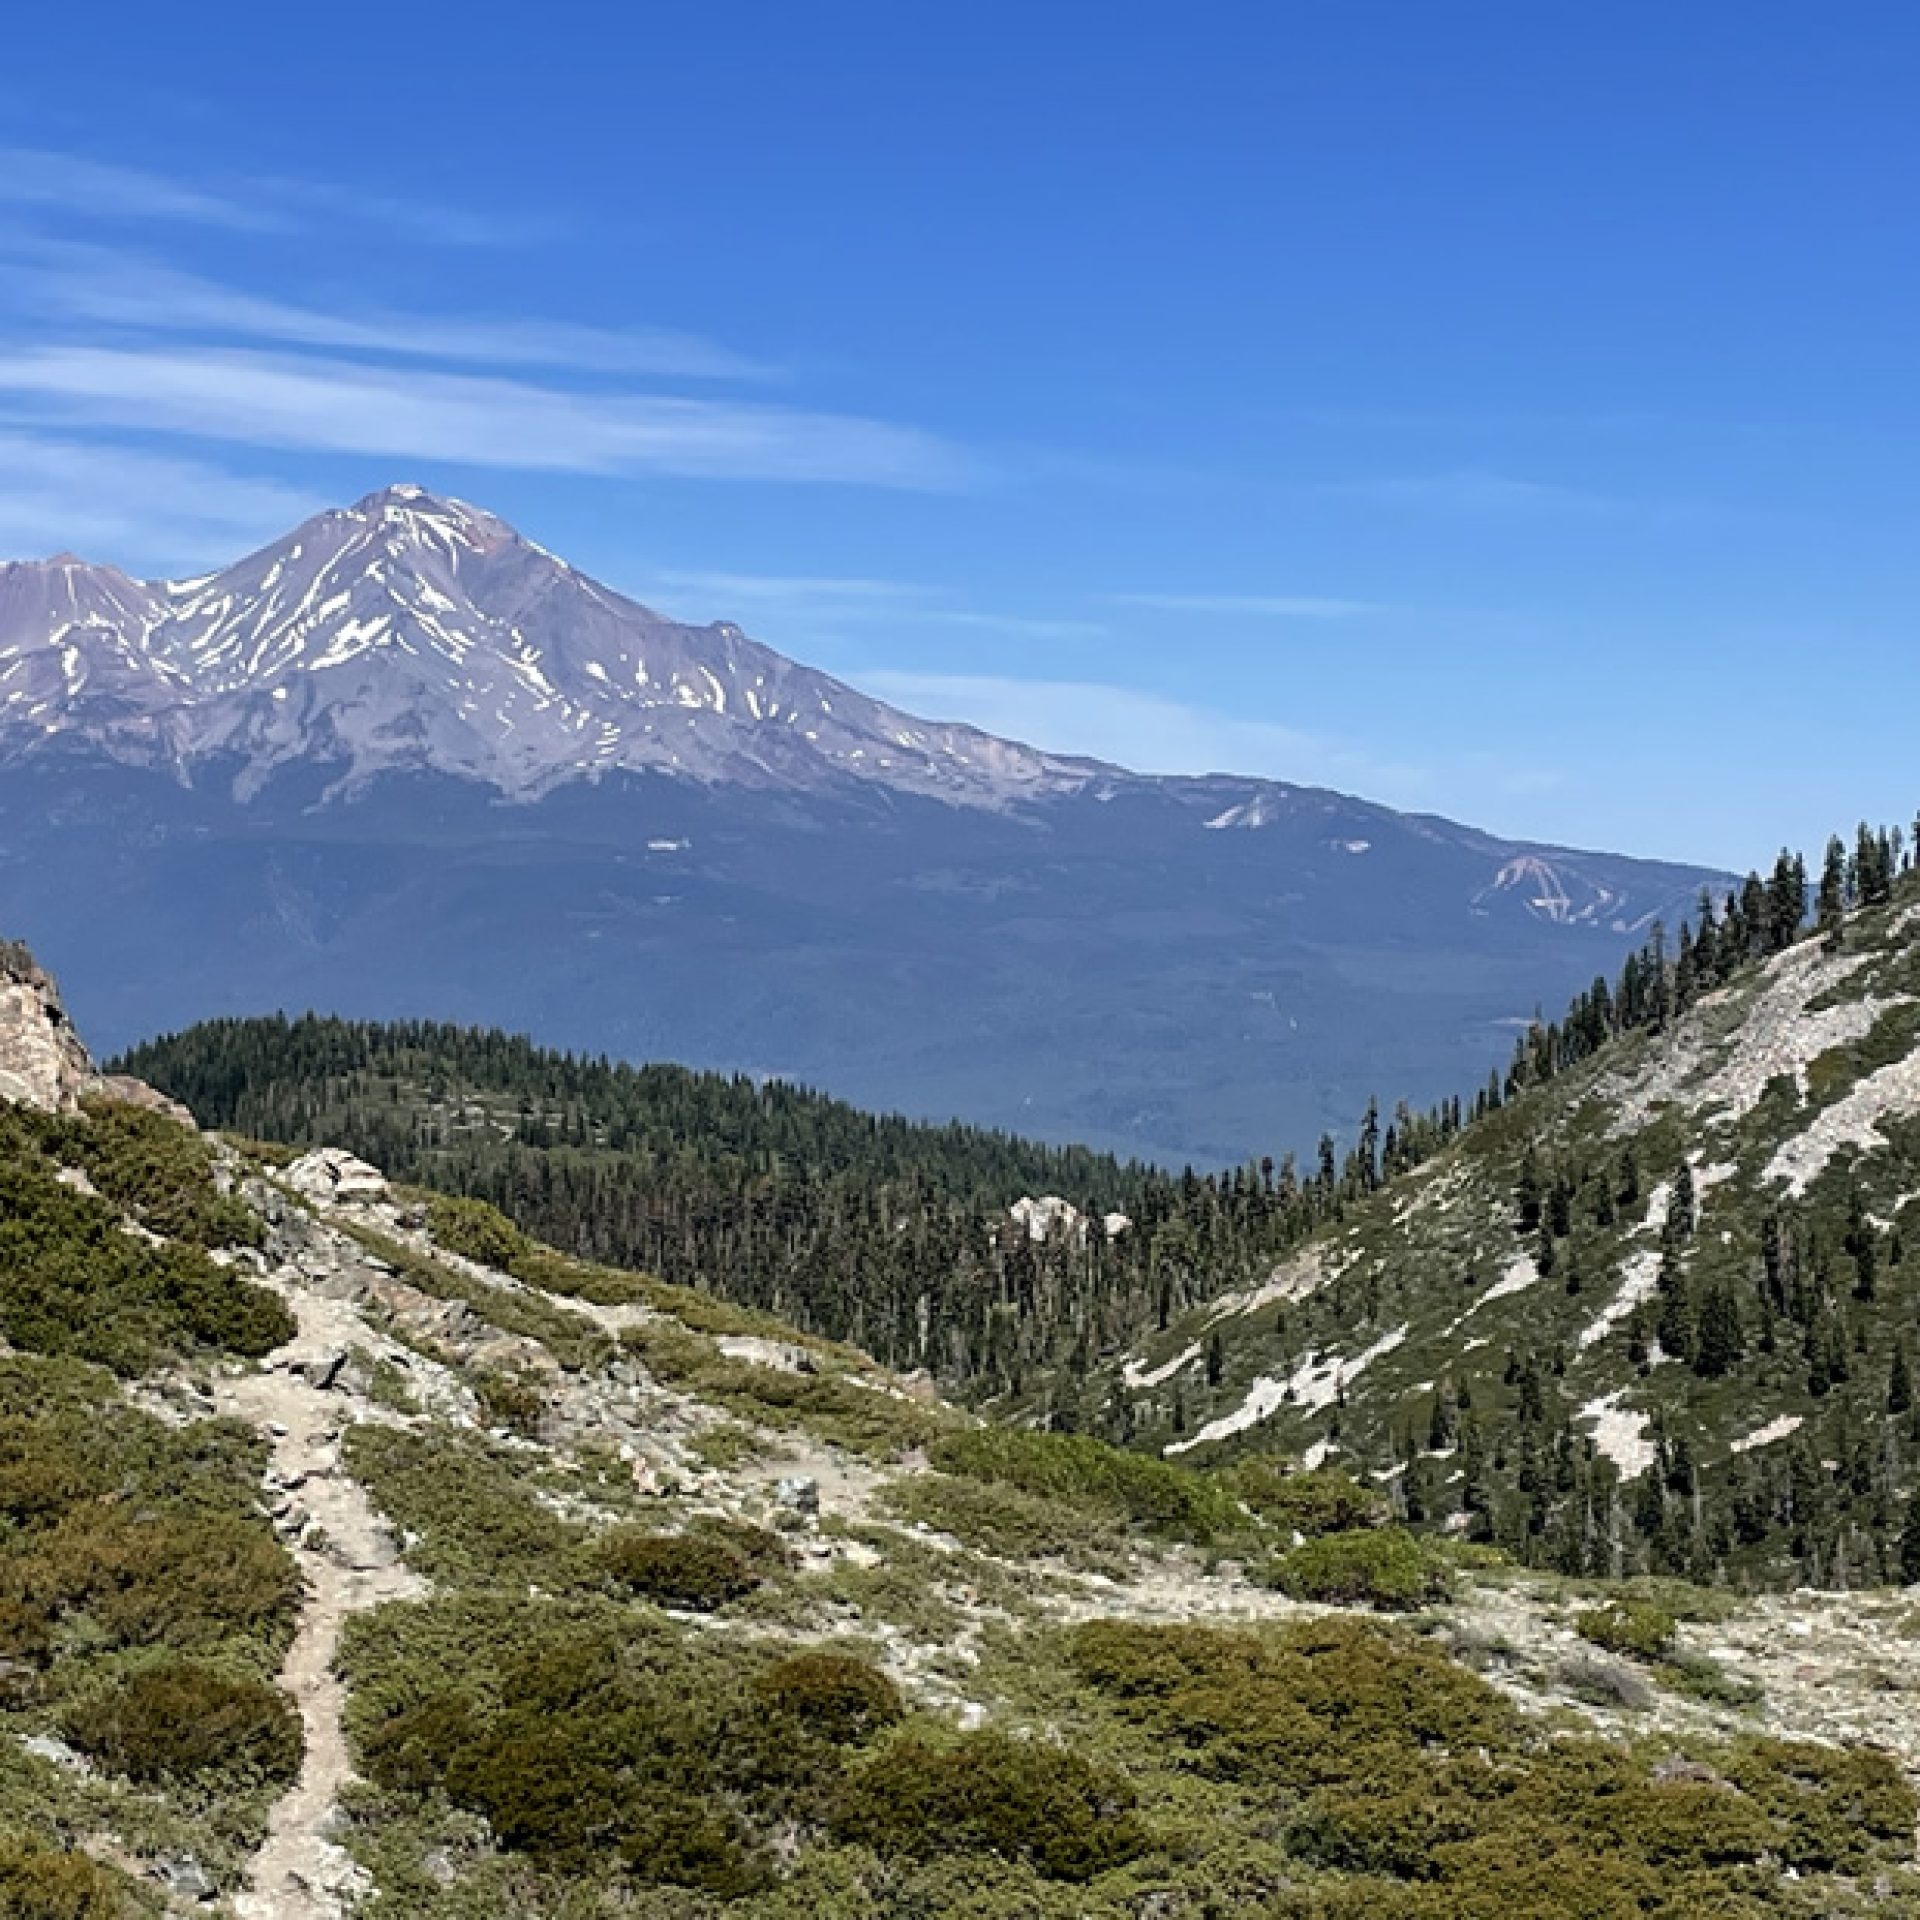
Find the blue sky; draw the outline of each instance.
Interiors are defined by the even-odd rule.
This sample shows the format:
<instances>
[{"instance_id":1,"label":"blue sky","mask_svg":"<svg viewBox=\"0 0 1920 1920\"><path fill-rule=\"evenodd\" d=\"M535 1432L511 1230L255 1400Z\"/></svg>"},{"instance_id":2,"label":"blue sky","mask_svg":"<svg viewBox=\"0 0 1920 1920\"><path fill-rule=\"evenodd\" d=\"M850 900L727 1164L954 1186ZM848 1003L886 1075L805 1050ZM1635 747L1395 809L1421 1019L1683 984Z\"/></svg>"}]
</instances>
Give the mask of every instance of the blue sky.
<instances>
[{"instance_id":1,"label":"blue sky","mask_svg":"<svg viewBox=\"0 0 1920 1920\"><path fill-rule=\"evenodd\" d=\"M721 618L915 708L1160 770L1228 768L1338 786L1516 833L1744 865L1856 818L1912 815L1916 649L1920 14L1897 6L1191 5L823 5L358 10L33 8L12 19L0 91L0 553L75 549L143 571L193 571L393 478L482 501L601 577L683 616Z\"/></svg>"}]
</instances>

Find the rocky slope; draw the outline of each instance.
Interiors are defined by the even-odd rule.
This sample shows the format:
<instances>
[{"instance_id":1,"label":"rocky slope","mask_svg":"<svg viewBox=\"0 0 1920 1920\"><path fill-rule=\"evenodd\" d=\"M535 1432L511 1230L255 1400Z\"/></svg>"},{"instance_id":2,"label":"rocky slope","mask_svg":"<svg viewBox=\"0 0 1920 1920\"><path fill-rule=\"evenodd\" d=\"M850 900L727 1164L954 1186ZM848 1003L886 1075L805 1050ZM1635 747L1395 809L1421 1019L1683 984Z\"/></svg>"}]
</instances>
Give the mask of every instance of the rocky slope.
<instances>
[{"instance_id":1,"label":"rocky slope","mask_svg":"<svg viewBox=\"0 0 1920 1920\"><path fill-rule=\"evenodd\" d=\"M1527 1091L1408 1178L1394 1181L1260 1284L1191 1315L1125 1358L1118 1375L1141 1433L1175 1457L1209 1459L1252 1446L1362 1463L1434 1525L1489 1534L1538 1559L1601 1571L1646 1564L1758 1580L1863 1581L1920 1575L1920 1425L1913 1411L1920 1266L1912 1251L1920 1186L1920 882L1905 875L1888 904L1854 912L1833 940L1813 933L1710 994L1665 1028L1625 1034L1570 1071Z\"/></svg>"},{"instance_id":2,"label":"rocky slope","mask_svg":"<svg viewBox=\"0 0 1920 1920\"><path fill-rule=\"evenodd\" d=\"M959 1916L1531 1916L1920 1913L1913 1862L1920 1661L1913 1597L1803 1594L1745 1604L1672 1584L1618 1588L1513 1571L1485 1553L1418 1548L1338 1476L1202 1475L1076 1439L983 1429L915 1382L705 1296L543 1253L482 1206L409 1195L337 1150L292 1155L196 1135L163 1115L91 1099L78 1113L0 1106L0 1905L26 1916L217 1912L295 1920L366 1916ZM1413 1610L1413 1632L1336 1600Z\"/></svg>"},{"instance_id":3,"label":"rocky slope","mask_svg":"<svg viewBox=\"0 0 1920 1920\"><path fill-rule=\"evenodd\" d=\"M1422 1099L1478 1076L1537 1004L1558 1002L1710 877L1692 868L1520 843L1321 790L1228 776L1153 779L904 714L764 647L730 623L683 625L610 591L476 507L397 487L313 520L234 566L193 582L143 582L68 558L0 567L0 921L34 941L106 1047L218 1013L306 1007L376 1018L425 1012L525 1030L553 1043L815 1081L869 1105L968 1118L1165 1157L1224 1160L1309 1144L1387 1082Z\"/></svg>"}]
</instances>

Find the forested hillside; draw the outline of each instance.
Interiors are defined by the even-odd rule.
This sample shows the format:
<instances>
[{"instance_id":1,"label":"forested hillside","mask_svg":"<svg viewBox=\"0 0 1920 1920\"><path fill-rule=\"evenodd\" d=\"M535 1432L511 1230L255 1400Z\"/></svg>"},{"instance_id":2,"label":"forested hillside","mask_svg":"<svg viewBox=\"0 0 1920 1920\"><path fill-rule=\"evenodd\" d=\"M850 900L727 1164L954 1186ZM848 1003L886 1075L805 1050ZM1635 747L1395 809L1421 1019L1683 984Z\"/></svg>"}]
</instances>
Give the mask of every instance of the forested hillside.
<instances>
[{"instance_id":1,"label":"forested hillside","mask_svg":"<svg viewBox=\"0 0 1920 1920\"><path fill-rule=\"evenodd\" d=\"M1103 1410L1114 1436L1204 1460L1278 1448L1370 1472L1412 1524L1494 1541L1528 1561L1579 1573L1672 1572L1702 1579L1849 1585L1920 1578L1920 1417L1914 1383L1920 1290L1920 880L1894 832L1831 846L1806 926L1794 862L1646 952L1521 1044L1512 1072L1450 1148L1300 1248L1265 1283L1198 1308L1089 1383L1083 1406Z\"/></svg>"},{"instance_id":2,"label":"forested hillside","mask_svg":"<svg viewBox=\"0 0 1920 1920\"><path fill-rule=\"evenodd\" d=\"M1216 1175L1180 1174L959 1125L938 1127L872 1115L804 1089L656 1066L635 1068L546 1051L502 1034L433 1024L273 1018L210 1023L135 1049L123 1065L184 1101L204 1124L289 1143L342 1145L402 1177L492 1202L526 1229L583 1257L654 1271L861 1345L894 1367L926 1367L959 1387L1018 1394L1049 1370L1078 1381L1101 1356L1213 1295L1262 1277L1280 1255L1369 1189L1385 1166L1411 1165L1452 1133L1459 1109L1364 1122L1360 1147L1340 1161L1330 1140L1308 1171L1283 1161ZM1063 1196L1075 1212L1029 1225L1008 1210L1023 1197Z\"/></svg>"}]
</instances>

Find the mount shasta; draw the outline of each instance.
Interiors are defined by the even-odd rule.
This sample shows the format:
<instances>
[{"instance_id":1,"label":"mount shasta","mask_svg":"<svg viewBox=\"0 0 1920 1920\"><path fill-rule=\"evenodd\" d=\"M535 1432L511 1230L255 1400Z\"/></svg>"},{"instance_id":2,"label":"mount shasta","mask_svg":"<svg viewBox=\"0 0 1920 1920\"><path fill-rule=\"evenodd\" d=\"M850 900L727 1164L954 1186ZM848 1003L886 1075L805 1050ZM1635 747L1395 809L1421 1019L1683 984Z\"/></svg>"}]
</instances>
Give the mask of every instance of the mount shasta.
<instances>
[{"instance_id":1,"label":"mount shasta","mask_svg":"<svg viewBox=\"0 0 1920 1920\"><path fill-rule=\"evenodd\" d=\"M309 1006L369 1017L420 1013L528 1030L549 1043L809 1079L866 1104L969 1118L1158 1156L1222 1159L1307 1144L1324 1126L1346 1127L1373 1090L1425 1099L1480 1079L1538 1005L1557 1006L1716 876L1699 869L1519 843L1320 790L1227 775L1153 778L913 717L769 650L730 624L679 624L597 584L484 511L407 486L317 517L231 568L188 581L147 582L69 557L0 567L0 921L55 964L88 1027L109 1046L209 1015Z\"/></svg>"}]
</instances>

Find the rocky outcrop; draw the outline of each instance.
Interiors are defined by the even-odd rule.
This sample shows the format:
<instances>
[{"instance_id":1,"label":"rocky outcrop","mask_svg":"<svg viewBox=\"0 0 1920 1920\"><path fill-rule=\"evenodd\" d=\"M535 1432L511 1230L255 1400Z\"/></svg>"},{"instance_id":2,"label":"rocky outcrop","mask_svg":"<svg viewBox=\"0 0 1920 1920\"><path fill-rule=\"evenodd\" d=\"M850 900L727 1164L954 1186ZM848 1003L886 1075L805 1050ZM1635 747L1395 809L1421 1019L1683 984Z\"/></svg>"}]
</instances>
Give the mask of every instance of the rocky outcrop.
<instances>
[{"instance_id":1,"label":"rocky outcrop","mask_svg":"<svg viewBox=\"0 0 1920 1920\"><path fill-rule=\"evenodd\" d=\"M0 1099L50 1111L68 1111L99 1084L92 1060L67 1017L52 979L38 966L24 946L0 942Z\"/></svg>"},{"instance_id":2,"label":"rocky outcrop","mask_svg":"<svg viewBox=\"0 0 1920 1920\"><path fill-rule=\"evenodd\" d=\"M86 1097L99 1097L160 1111L188 1126L195 1124L187 1109L144 1082L125 1075L101 1075L66 1014L55 983L21 943L0 941L0 1102L11 1102L50 1112L72 1111Z\"/></svg>"},{"instance_id":3,"label":"rocky outcrop","mask_svg":"<svg viewBox=\"0 0 1920 1920\"><path fill-rule=\"evenodd\" d=\"M378 1204L388 1198L388 1183L382 1172L342 1149L320 1148L303 1155L286 1169L285 1182L305 1199L320 1207Z\"/></svg>"}]
</instances>

